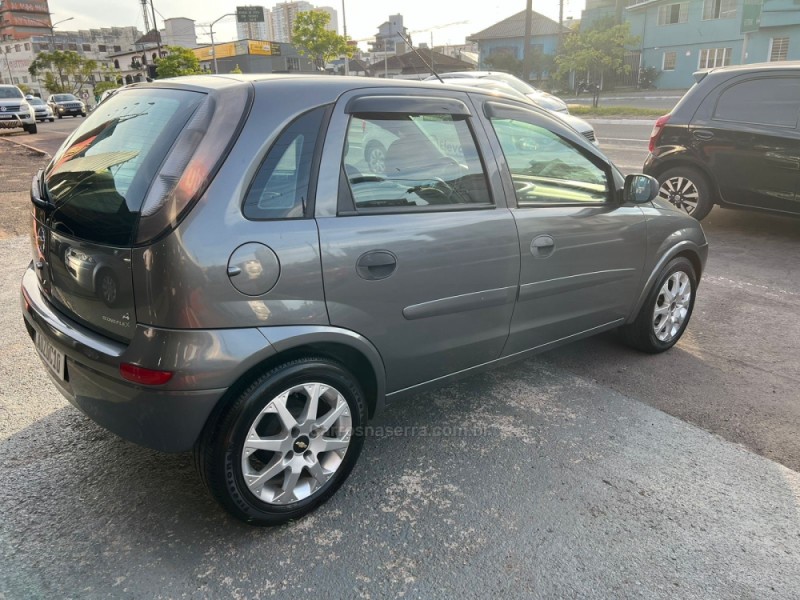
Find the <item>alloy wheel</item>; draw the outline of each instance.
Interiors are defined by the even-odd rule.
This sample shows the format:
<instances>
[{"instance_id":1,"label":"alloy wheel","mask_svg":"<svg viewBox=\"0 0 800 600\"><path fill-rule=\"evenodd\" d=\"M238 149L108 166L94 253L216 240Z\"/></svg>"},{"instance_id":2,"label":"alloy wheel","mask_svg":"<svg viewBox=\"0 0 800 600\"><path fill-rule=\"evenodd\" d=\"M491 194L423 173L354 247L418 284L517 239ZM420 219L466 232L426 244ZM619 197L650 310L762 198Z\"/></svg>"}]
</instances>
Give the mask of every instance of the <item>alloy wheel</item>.
<instances>
[{"instance_id":1,"label":"alloy wheel","mask_svg":"<svg viewBox=\"0 0 800 600\"><path fill-rule=\"evenodd\" d=\"M653 330L657 339L662 342L670 342L680 333L688 315L692 296L692 286L689 276L682 271L676 271L665 281L656 299L653 315Z\"/></svg>"},{"instance_id":2,"label":"alloy wheel","mask_svg":"<svg viewBox=\"0 0 800 600\"><path fill-rule=\"evenodd\" d=\"M288 505L305 499L321 489L339 469L349 446L352 434L352 419L349 405L342 394L332 386L317 381L294 386L284 391L266 404L252 423L242 447L241 468L245 483L252 494L265 503L276 505Z\"/></svg>"},{"instance_id":3,"label":"alloy wheel","mask_svg":"<svg viewBox=\"0 0 800 600\"><path fill-rule=\"evenodd\" d=\"M700 200L698 188L688 177L676 176L668 179L663 182L659 190L659 198L668 201L691 216L695 211Z\"/></svg>"}]
</instances>

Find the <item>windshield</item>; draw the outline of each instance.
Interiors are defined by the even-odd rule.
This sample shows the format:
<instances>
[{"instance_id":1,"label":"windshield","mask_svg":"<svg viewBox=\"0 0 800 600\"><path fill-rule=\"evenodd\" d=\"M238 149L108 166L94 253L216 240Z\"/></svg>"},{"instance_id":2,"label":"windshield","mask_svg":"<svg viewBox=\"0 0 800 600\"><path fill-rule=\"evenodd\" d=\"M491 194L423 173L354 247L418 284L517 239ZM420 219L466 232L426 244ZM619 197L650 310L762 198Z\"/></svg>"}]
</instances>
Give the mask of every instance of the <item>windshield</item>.
<instances>
[{"instance_id":1,"label":"windshield","mask_svg":"<svg viewBox=\"0 0 800 600\"><path fill-rule=\"evenodd\" d=\"M188 91L145 88L118 93L100 105L64 144L48 167L45 178L45 185L51 201L56 205L52 219L53 229L84 240L122 246L131 243L144 197L170 147L205 95Z\"/></svg>"},{"instance_id":2,"label":"windshield","mask_svg":"<svg viewBox=\"0 0 800 600\"><path fill-rule=\"evenodd\" d=\"M32 105L43 105L45 104L43 100L33 97L35 98L32 98L28 99L28 103Z\"/></svg>"},{"instance_id":3,"label":"windshield","mask_svg":"<svg viewBox=\"0 0 800 600\"><path fill-rule=\"evenodd\" d=\"M15 87L0 87L0 99L12 99L23 98L21 91Z\"/></svg>"},{"instance_id":4,"label":"windshield","mask_svg":"<svg viewBox=\"0 0 800 600\"><path fill-rule=\"evenodd\" d=\"M51 97L55 102L74 101L79 101L74 95L70 94L58 94Z\"/></svg>"}]
</instances>

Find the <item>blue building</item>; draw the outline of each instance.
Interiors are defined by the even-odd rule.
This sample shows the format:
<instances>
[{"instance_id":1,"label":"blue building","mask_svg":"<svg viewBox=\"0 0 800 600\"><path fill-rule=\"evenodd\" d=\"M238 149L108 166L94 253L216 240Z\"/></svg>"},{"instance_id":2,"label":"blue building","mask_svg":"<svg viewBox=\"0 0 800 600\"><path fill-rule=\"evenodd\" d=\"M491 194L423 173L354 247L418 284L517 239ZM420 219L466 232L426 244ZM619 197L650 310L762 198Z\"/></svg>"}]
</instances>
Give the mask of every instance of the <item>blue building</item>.
<instances>
[{"instance_id":1,"label":"blue building","mask_svg":"<svg viewBox=\"0 0 800 600\"><path fill-rule=\"evenodd\" d=\"M473 41L478 44L480 60L479 69L487 69L486 59L498 53L508 54L519 60L523 58L524 53L525 11L522 11L468 37L467 41ZM571 30L565 26L559 27L558 23L541 14L532 12L531 47L532 52L544 55L555 56L559 42L559 32L569 34ZM538 74L531 72L529 79L536 79ZM546 78L549 74L545 71L541 75Z\"/></svg>"},{"instance_id":2,"label":"blue building","mask_svg":"<svg viewBox=\"0 0 800 600\"><path fill-rule=\"evenodd\" d=\"M590 26L597 19L617 14L630 24L632 34L640 37L640 48L631 48L633 56L637 54L640 67L654 67L662 73L656 81L657 87L664 89L685 89L693 84L692 74L699 69L722 66L788 60L800 60L800 0L627 0L625 8L617 7L615 0L588 0L582 20L582 27Z\"/></svg>"}]
</instances>

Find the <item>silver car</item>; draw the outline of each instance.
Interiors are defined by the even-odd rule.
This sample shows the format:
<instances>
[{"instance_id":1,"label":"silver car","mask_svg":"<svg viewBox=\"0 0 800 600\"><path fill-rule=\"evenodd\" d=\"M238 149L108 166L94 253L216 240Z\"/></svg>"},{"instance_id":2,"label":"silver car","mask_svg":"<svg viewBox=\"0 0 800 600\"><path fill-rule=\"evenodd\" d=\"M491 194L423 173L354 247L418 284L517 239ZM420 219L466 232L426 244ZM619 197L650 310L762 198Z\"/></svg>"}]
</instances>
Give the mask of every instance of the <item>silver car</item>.
<instances>
[{"instance_id":1,"label":"silver car","mask_svg":"<svg viewBox=\"0 0 800 600\"><path fill-rule=\"evenodd\" d=\"M620 174L599 149L547 111L494 94L438 84L339 77L197 76L130 86L104 101L71 135L33 184L32 262L22 278L21 305L25 323L51 380L70 402L101 425L133 442L168 452L192 451L209 491L236 517L255 524L276 524L302 516L329 498L352 470L365 442L365 425L390 402L603 331L618 329L629 344L646 352L660 353L675 345L687 327L708 252L700 223L657 199L658 185L650 176ZM393 137L379 173L364 158L365 129L382 129ZM98 273L113 274L113 302Z\"/></svg>"},{"instance_id":2,"label":"silver car","mask_svg":"<svg viewBox=\"0 0 800 600\"><path fill-rule=\"evenodd\" d=\"M33 110L37 121L48 121L52 122L55 120L51 108L43 99L30 95L26 96L26 100Z\"/></svg>"}]
</instances>

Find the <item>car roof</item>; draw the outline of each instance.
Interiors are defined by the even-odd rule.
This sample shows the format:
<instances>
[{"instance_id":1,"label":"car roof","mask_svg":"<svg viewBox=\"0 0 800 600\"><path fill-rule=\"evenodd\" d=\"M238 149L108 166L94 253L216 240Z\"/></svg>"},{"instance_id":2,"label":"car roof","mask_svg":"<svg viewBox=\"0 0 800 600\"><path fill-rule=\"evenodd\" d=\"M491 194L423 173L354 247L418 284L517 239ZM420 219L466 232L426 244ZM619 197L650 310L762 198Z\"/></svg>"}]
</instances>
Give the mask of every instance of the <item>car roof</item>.
<instances>
[{"instance_id":1,"label":"car roof","mask_svg":"<svg viewBox=\"0 0 800 600\"><path fill-rule=\"evenodd\" d=\"M705 70L700 70L695 73L695 78L703 78L707 75L713 74L717 75L735 75L764 72L794 70L800 70L800 61L778 61L776 62L755 63L742 65L732 65L724 67L718 67Z\"/></svg>"}]
</instances>

